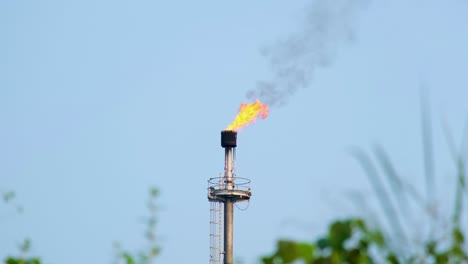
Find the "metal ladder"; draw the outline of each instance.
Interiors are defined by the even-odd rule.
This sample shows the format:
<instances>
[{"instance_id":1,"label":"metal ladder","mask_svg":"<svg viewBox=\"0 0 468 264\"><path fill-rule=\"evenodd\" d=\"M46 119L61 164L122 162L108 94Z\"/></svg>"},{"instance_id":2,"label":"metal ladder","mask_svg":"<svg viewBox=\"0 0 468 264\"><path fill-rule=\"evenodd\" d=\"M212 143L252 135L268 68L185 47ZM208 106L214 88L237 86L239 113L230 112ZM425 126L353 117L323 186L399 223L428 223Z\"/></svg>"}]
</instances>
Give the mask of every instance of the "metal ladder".
<instances>
[{"instance_id":1,"label":"metal ladder","mask_svg":"<svg viewBox=\"0 0 468 264\"><path fill-rule=\"evenodd\" d=\"M222 234L222 206L223 206L221 202L210 202L210 264L222 264L223 247Z\"/></svg>"}]
</instances>

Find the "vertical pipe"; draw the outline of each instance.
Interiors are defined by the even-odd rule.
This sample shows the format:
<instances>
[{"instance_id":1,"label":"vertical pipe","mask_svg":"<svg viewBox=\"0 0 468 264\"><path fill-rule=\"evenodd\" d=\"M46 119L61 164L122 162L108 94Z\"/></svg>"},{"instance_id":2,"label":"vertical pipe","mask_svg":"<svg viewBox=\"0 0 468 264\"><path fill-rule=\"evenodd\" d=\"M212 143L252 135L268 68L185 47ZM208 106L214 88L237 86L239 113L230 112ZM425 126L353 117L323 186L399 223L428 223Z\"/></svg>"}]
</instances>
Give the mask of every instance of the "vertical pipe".
<instances>
[{"instance_id":1,"label":"vertical pipe","mask_svg":"<svg viewBox=\"0 0 468 264\"><path fill-rule=\"evenodd\" d=\"M230 147L226 147L225 150L225 181L226 187L229 191L230 190L233 188L232 169L232 159L233 161L232 148Z\"/></svg>"},{"instance_id":2,"label":"vertical pipe","mask_svg":"<svg viewBox=\"0 0 468 264\"><path fill-rule=\"evenodd\" d=\"M224 264L233 264L233 202L229 200L224 202Z\"/></svg>"},{"instance_id":3,"label":"vertical pipe","mask_svg":"<svg viewBox=\"0 0 468 264\"><path fill-rule=\"evenodd\" d=\"M228 198L224 203L224 264L233 264L233 204L234 202ZM233 159L232 151L232 147L225 147L225 175L226 189L231 190L233 189L232 165Z\"/></svg>"}]
</instances>

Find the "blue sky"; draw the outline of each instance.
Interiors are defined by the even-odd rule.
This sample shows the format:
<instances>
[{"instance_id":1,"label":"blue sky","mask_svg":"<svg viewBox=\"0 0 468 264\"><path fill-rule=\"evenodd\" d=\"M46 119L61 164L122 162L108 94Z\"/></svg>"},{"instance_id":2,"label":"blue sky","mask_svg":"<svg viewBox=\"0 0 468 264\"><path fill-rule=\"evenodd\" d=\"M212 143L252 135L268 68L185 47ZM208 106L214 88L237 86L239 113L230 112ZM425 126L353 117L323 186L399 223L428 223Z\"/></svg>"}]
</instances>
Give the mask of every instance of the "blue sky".
<instances>
[{"instance_id":1,"label":"blue sky","mask_svg":"<svg viewBox=\"0 0 468 264\"><path fill-rule=\"evenodd\" d=\"M3 1L0 6L0 191L14 190L25 213L17 214L7 205L0 206L0 258L17 252L16 245L26 237L32 238L32 254L42 257L48 263L110 263L113 241L120 241L125 248L138 249L144 245L141 218L146 215L145 202L150 186L157 186L161 190L158 232L162 249L159 263L207 263L209 258L209 205L206 198L207 179L218 176L223 168L223 152L218 134L234 117L240 103L246 101L245 93L259 81L272 79L271 67L260 51L293 34L300 34L309 1L129 1ZM346 151L351 145L369 149L375 142L384 145L407 180L423 190L420 120L420 87L429 90L435 142L438 204L442 215L449 216L452 190L455 170L448 155L442 122L448 125L459 142L468 116L468 2L464 0L371 1L354 15L352 41L333 41L328 43L334 55L329 66L316 68L308 87L298 90L286 106L271 109L270 116L243 130L238 136L237 175L252 179L253 196L248 211L235 211L235 255L250 263L273 249L275 239L282 237L310 240L322 234L331 219L365 213L353 207L346 194L356 189L372 202L375 197L359 165Z\"/></svg>"}]
</instances>

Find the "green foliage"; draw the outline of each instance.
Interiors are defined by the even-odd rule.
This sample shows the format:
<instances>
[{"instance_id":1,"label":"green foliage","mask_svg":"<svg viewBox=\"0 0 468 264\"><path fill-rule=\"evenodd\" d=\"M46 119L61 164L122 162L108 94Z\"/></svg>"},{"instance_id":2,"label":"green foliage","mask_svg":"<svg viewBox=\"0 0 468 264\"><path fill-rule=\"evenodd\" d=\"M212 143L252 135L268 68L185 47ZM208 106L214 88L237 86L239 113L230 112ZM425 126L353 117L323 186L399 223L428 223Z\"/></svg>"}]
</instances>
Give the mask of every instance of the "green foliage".
<instances>
[{"instance_id":1,"label":"green foliage","mask_svg":"<svg viewBox=\"0 0 468 264\"><path fill-rule=\"evenodd\" d=\"M306 262L310 261L313 257L315 249L314 245L311 244L292 241L281 240L277 242L277 251L271 256L265 257L261 260L265 264L283 264L292 263L297 260L302 260Z\"/></svg>"},{"instance_id":2,"label":"green foliage","mask_svg":"<svg viewBox=\"0 0 468 264\"><path fill-rule=\"evenodd\" d=\"M25 239L21 245L19 245L20 255L22 256L18 257L10 257L6 258L4 263L7 264L41 264L41 262L39 258L29 258L25 257L29 252L31 248L31 242L29 239Z\"/></svg>"},{"instance_id":3,"label":"green foliage","mask_svg":"<svg viewBox=\"0 0 468 264\"><path fill-rule=\"evenodd\" d=\"M39 258L30 258L26 257L28 254L31 248L31 243L30 239L25 239L22 244L19 245L18 248L20 252L20 256L16 257L11 256L7 257L4 261L5 264L40 264L41 262ZM13 191L8 191L6 192L0 192L0 194L4 203L9 204L13 204L16 208L16 212L21 213L23 208L19 205L15 203L16 197L16 193Z\"/></svg>"},{"instance_id":4,"label":"green foliage","mask_svg":"<svg viewBox=\"0 0 468 264\"><path fill-rule=\"evenodd\" d=\"M160 253L160 249L156 243L156 235L155 230L157 222L156 214L157 210L156 199L159 195L159 189L152 187L149 192L149 198L147 206L150 213L149 217L146 220L147 226L145 232L145 237L148 244L148 249L135 254L122 250L118 243L115 244L116 256L114 263L118 264L153 264L156 256ZM29 239L25 239L23 243L18 246L20 253L18 257L9 257L4 260L4 264L41 264L41 260L38 258L30 258L26 257L31 249L31 242ZM7 203L15 199L15 194L13 191L2 194L3 201Z\"/></svg>"},{"instance_id":5,"label":"green foliage","mask_svg":"<svg viewBox=\"0 0 468 264\"><path fill-rule=\"evenodd\" d=\"M276 250L272 255L261 257L262 264L294 264L298 263L309 264L347 264L358 263L362 264L381 263L397 264L404 263L468 263L468 251L465 250L465 238L463 232L459 229L454 229L451 236L452 240L452 244L448 248L444 250L440 248L444 241L428 241L425 245L425 251L423 255L414 254L405 260L395 252L391 250L386 241L383 234L378 230L370 230L362 219L347 219L333 222L329 227L327 235L318 239L312 243L302 242L287 240L278 240Z\"/></svg>"},{"instance_id":6,"label":"green foliage","mask_svg":"<svg viewBox=\"0 0 468 264\"><path fill-rule=\"evenodd\" d=\"M19 247L20 251L24 254L28 252L31 248L31 241L29 239L25 239L23 243Z\"/></svg>"},{"instance_id":7,"label":"green foliage","mask_svg":"<svg viewBox=\"0 0 468 264\"><path fill-rule=\"evenodd\" d=\"M374 150L377 160L376 165L372 162L371 158L362 151L358 150L353 153L360 163L374 188L382 209L391 227L390 234L394 234L393 239L400 247L393 247L395 257L387 260L392 263L425 263L434 261L436 263L463 263L468 261L468 251L466 247L464 234L460 222L463 211L463 194L465 190L465 161L462 151L458 152L452 149L452 153L456 170L454 209L451 218L443 220L450 223L448 227L437 223L443 217L434 215L433 204L436 199L432 196L435 187L433 183L429 184L426 200L409 184L404 184L401 176L396 170L384 148L378 145ZM425 223L431 225L431 233L439 232L445 235L435 240L430 233L427 239L419 244L410 244L408 238L408 233L403 231L415 228L407 225L408 221L403 221L403 217L415 217L415 215L404 211L410 203L416 204L425 214L416 217L427 217ZM433 175L432 166L425 165L426 174ZM434 181L433 176L425 177L426 181ZM435 230L435 226L444 226L444 229ZM382 174L376 169L378 165L381 170ZM424 149L432 149L432 147L425 147ZM392 188L384 188L388 185ZM432 160L428 158L424 160ZM421 247L423 252L421 255Z\"/></svg>"},{"instance_id":8,"label":"green foliage","mask_svg":"<svg viewBox=\"0 0 468 264\"><path fill-rule=\"evenodd\" d=\"M346 219L348 220L335 221L330 225L326 236L320 238L313 243L300 242L285 240L279 240L277 243L277 249L272 255L263 257L261 260L263 264L290 264L294 263L315 264L326 264L359 263L376 263L370 252L372 248L383 254L387 254L390 259L392 255L386 252L384 237L378 230L369 230L362 219Z\"/></svg>"},{"instance_id":9,"label":"green foliage","mask_svg":"<svg viewBox=\"0 0 468 264\"><path fill-rule=\"evenodd\" d=\"M40 259L36 258L25 259L21 258L16 258L10 257L5 260L5 264L41 264L41 263Z\"/></svg>"},{"instance_id":10,"label":"green foliage","mask_svg":"<svg viewBox=\"0 0 468 264\"><path fill-rule=\"evenodd\" d=\"M426 243L425 251L426 255L426 259L430 260L431 259L436 261L436 263L468 263L468 251L464 249L464 243L465 241L463 232L458 228L453 228L451 236L452 241L450 247L444 250L439 249L440 241L430 241Z\"/></svg>"},{"instance_id":11,"label":"green foliage","mask_svg":"<svg viewBox=\"0 0 468 264\"><path fill-rule=\"evenodd\" d=\"M447 140L456 170L453 211L450 217L438 215L435 209L437 200L436 193L435 156L433 152L432 134L428 107L423 101L422 118L423 163L426 194L422 196L417 189L407 182L394 165L386 151L382 146L376 145L370 155L358 148L353 149L352 153L363 169L376 195L376 200L383 214L371 215L375 222L380 223L377 230L369 230L363 220L355 219L334 222L330 225L327 236L320 238L314 243L309 243L307 253L301 252L297 249L300 242L292 241L278 241L276 253L261 259L263 264L330 263L389 263L393 264L406 263L410 264L437 263L468 263L468 251L465 234L461 222L464 206L464 194L468 194L466 187L466 149L456 149L449 131L446 131ZM428 226L429 230L425 237L416 239L411 238L413 230L424 231ZM410 226L415 222L421 222L422 226ZM468 129L464 139L466 145L468 141ZM416 221L408 221L409 217L416 218ZM414 209L419 210L416 214Z\"/></svg>"},{"instance_id":12,"label":"green foliage","mask_svg":"<svg viewBox=\"0 0 468 264\"><path fill-rule=\"evenodd\" d=\"M15 198L15 192L11 191L6 192L2 193L2 197L4 201L5 202L7 203Z\"/></svg>"},{"instance_id":13,"label":"green foliage","mask_svg":"<svg viewBox=\"0 0 468 264\"><path fill-rule=\"evenodd\" d=\"M147 244L147 249L136 253L132 253L121 248L120 243L115 243L114 247L116 254L114 262L116 264L150 264L154 263L155 257L160 254L160 249L157 243L156 236L157 212L158 206L157 208L156 200L159 195L159 190L154 187L149 190L149 197L147 205L149 212L149 216L146 220L146 224L145 237Z\"/></svg>"},{"instance_id":14,"label":"green foliage","mask_svg":"<svg viewBox=\"0 0 468 264\"><path fill-rule=\"evenodd\" d=\"M0 191L0 196L1 198L5 204L9 204L15 207L15 208L18 213L22 213L22 207L18 204L16 202L16 193L13 191Z\"/></svg>"}]
</instances>

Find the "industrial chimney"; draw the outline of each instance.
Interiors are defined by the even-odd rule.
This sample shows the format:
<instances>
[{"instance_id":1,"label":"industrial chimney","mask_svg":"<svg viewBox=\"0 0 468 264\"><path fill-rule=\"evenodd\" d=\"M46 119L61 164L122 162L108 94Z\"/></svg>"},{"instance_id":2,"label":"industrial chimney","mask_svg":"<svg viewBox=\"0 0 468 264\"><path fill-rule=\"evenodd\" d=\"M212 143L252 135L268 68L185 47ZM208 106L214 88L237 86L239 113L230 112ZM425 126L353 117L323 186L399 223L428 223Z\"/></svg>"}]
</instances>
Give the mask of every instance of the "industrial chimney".
<instances>
[{"instance_id":1,"label":"industrial chimney","mask_svg":"<svg viewBox=\"0 0 468 264\"><path fill-rule=\"evenodd\" d=\"M235 170L235 158L237 143L237 131L225 130L221 132L221 145L225 150L225 156L224 175L221 177L210 178L208 181L208 199L210 203L210 264L233 264L233 203L249 201L251 196L250 185L250 179L236 177Z\"/></svg>"}]
</instances>

